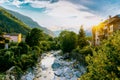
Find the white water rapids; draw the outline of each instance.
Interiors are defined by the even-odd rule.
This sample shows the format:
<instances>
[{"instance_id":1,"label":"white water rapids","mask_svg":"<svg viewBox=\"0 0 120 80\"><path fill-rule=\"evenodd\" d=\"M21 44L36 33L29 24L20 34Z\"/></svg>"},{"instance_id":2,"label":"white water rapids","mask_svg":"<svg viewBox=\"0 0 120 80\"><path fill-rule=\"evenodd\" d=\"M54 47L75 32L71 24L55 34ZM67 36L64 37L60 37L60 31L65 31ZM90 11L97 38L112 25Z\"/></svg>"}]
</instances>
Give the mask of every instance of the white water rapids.
<instances>
[{"instance_id":1,"label":"white water rapids","mask_svg":"<svg viewBox=\"0 0 120 80\"><path fill-rule=\"evenodd\" d=\"M29 72L23 76L22 76L21 80L77 80L84 72L85 74L86 69L84 67L77 64L76 64L78 68L76 69L74 65L74 63L77 61L73 60L72 61L64 60L62 56L59 55L60 51L53 51L46 53L42 54L41 59L41 60L34 69L32 74L32 72Z\"/></svg>"}]
</instances>

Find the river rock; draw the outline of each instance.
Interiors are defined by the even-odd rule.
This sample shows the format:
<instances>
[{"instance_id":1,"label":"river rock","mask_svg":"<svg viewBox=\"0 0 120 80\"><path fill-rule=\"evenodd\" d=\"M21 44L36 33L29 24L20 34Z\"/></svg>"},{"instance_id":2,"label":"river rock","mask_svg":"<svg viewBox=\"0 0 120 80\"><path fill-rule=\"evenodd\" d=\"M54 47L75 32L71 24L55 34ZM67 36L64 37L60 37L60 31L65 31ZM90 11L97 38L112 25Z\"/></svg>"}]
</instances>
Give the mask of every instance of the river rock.
<instances>
[{"instance_id":1,"label":"river rock","mask_svg":"<svg viewBox=\"0 0 120 80\"><path fill-rule=\"evenodd\" d=\"M52 64L52 68L54 69L58 69L61 65L60 64L55 62L55 63Z\"/></svg>"},{"instance_id":2,"label":"river rock","mask_svg":"<svg viewBox=\"0 0 120 80\"><path fill-rule=\"evenodd\" d=\"M69 79L73 77L73 73L71 69L70 68L66 68L65 70L64 68L64 76L68 79Z\"/></svg>"},{"instance_id":3,"label":"river rock","mask_svg":"<svg viewBox=\"0 0 120 80\"><path fill-rule=\"evenodd\" d=\"M78 80L75 75L69 80Z\"/></svg>"},{"instance_id":4,"label":"river rock","mask_svg":"<svg viewBox=\"0 0 120 80\"><path fill-rule=\"evenodd\" d=\"M60 80L67 80L65 77L61 77Z\"/></svg>"},{"instance_id":5,"label":"river rock","mask_svg":"<svg viewBox=\"0 0 120 80\"><path fill-rule=\"evenodd\" d=\"M63 74L63 70L59 69L53 73L55 74L55 75L59 77L61 77Z\"/></svg>"},{"instance_id":6,"label":"river rock","mask_svg":"<svg viewBox=\"0 0 120 80\"><path fill-rule=\"evenodd\" d=\"M45 65L41 65L42 70L46 70L47 68L46 69Z\"/></svg>"},{"instance_id":7,"label":"river rock","mask_svg":"<svg viewBox=\"0 0 120 80\"><path fill-rule=\"evenodd\" d=\"M81 75L81 72L77 71L75 73L77 78L78 76L78 79Z\"/></svg>"},{"instance_id":8,"label":"river rock","mask_svg":"<svg viewBox=\"0 0 120 80\"><path fill-rule=\"evenodd\" d=\"M41 74L39 73L34 77L38 78L41 77Z\"/></svg>"},{"instance_id":9,"label":"river rock","mask_svg":"<svg viewBox=\"0 0 120 80\"><path fill-rule=\"evenodd\" d=\"M82 73L82 74L86 72L86 68L85 70L84 66L79 66L81 65L78 66Z\"/></svg>"},{"instance_id":10,"label":"river rock","mask_svg":"<svg viewBox=\"0 0 120 80\"><path fill-rule=\"evenodd\" d=\"M69 59L69 53L67 53L63 55L63 59L66 60L64 59Z\"/></svg>"},{"instance_id":11,"label":"river rock","mask_svg":"<svg viewBox=\"0 0 120 80\"><path fill-rule=\"evenodd\" d=\"M67 79L71 79L73 75L72 73L65 73L66 80Z\"/></svg>"},{"instance_id":12,"label":"river rock","mask_svg":"<svg viewBox=\"0 0 120 80\"><path fill-rule=\"evenodd\" d=\"M67 54L66 56L63 57L63 56L60 56L58 53L58 52L55 51L55 52L51 52L52 54L49 54L48 52L47 54L44 54L42 55L43 58L42 59L41 62L38 63L37 69L35 67L34 70L35 72L34 73L35 75L33 75L33 73L30 73L31 72L27 73L27 75L24 75L24 79L21 79L21 80L77 80L82 75L82 73L84 73L86 69L84 68L84 66L81 65L79 65L79 63L76 63L76 60L71 60L69 61L69 60L64 60L66 58L70 56ZM48 53L49 55L47 55ZM50 65L48 65L50 63ZM42 64L42 63L44 63ZM76 66L76 65L78 65ZM50 59L50 60L49 59ZM52 60L51 59L52 59ZM75 64L74 64L75 63ZM27 78L27 79L26 78Z\"/></svg>"},{"instance_id":13,"label":"river rock","mask_svg":"<svg viewBox=\"0 0 120 80\"><path fill-rule=\"evenodd\" d=\"M64 70L65 73L71 73L73 71L69 68L67 66Z\"/></svg>"},{"instance_id":14,"label":"river rock","mask_svg":"<svg viewBox=\"0 0 120 80\"><path fill-rule=\"evenodd\" d=\"M30 71L27 75L26 74L24 78L23 76L21 80L33 80L34 76Z\"/></svg>"}]
</instances>

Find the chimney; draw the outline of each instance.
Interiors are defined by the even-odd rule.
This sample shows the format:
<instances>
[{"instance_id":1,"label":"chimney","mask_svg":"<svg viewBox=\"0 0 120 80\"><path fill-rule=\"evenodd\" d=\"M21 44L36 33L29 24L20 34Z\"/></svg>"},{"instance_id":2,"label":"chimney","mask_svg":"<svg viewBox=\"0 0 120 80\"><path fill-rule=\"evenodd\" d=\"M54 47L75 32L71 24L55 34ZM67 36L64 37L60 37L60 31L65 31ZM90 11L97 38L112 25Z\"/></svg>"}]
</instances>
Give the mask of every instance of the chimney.
<instances>
[{"instance_id":1,"label":"chimney","mask_svg":"<svg viewBox=\"0 0 120 80\"><path fill-rule=\"evenodd\" d=\"M109 17L110 20L112 18L110 14Z\"/></svg>"}]
</instances>

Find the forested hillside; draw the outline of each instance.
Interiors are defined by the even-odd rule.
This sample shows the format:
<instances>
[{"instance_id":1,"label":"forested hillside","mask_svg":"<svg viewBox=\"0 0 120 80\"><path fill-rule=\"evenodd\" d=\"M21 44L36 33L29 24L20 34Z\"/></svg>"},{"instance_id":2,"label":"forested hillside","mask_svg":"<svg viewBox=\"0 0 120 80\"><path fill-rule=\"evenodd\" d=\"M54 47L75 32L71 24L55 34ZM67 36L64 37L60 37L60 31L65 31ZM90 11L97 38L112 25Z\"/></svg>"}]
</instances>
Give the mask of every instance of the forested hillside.
<instances>
[{"instance_id":1,"label":"forested hillside","mask_svg":"<svg viewBox=\"0 0 120 80\"><path fill-rule=\"evenodd\" d=\"M52 36L54 36L54 33L48 29L39 25L38 23L34 21L30 18L19 13L9 10L7 11L9 12L16 17L22 21L27 25L32 28L38 28L42 30L46 33Z\"/></svg>"},{"instance_id":2,"label":"forested hillside","mask_svg":"<svg viewBox=\"0 0 120 80\"><path fill-rule=\"evenodd\" d=\"M29 30L30 32L30 28L21 21L19 20L8 12L2 8L0 8L0 31L3 32L11 33L12 32L26 34Z\"/></svg>"}]
</instances>

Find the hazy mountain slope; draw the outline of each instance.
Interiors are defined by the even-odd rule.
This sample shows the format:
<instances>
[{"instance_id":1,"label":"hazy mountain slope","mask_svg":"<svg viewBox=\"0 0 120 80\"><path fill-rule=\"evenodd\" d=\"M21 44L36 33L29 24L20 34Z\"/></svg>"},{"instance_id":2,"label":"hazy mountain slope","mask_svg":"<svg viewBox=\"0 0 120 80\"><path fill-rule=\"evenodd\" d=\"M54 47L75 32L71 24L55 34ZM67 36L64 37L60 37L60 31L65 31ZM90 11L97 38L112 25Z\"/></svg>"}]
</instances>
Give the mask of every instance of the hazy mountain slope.
<instances>
[{"instance_id":1,"label":"hazy mountain slope","mask_svg":"<svg viewBox=\"0 0 120 80\"><path fill-rule=\"evenodd\" d=\"M85 29L86 36L92 36L92 34L90 30L92 29L87 29L86 31ZM55 32L54 30L54 35L56 36L60 36L58 35L64 30L56 30ZM78 33L78 31L74 29L64 29L69 31L73 31L77 33Z\"/></svg>"},{"instance_id":2,"label":"hazy mountain slope","mask_svg":"<svg viewBox=\"0 0 120 80\"><path fill-rule=\"evenodd\" d=\"M54 33L46 28L39 25L38 23L34 21L30 18L19 13L12 11L8 10L8 11L22 21L27 25L31 27L31 28L35 28L36 27L42 30L46 33L51 35L54 36Z\"/></svg>"},{"instance_id":3,"label":"hazy mountain slope","mask_svg":"<svg viewBox=\"0 0 120 80\"><path fill-rule=\"evenodd\" d=\"M0 7L0 31L9 33L13 32L18 33L27 34L28 31L30 31L30 28L21 21L16 18L16 17L12 15L4 9Z\"/></svg>"}]
</instances>

